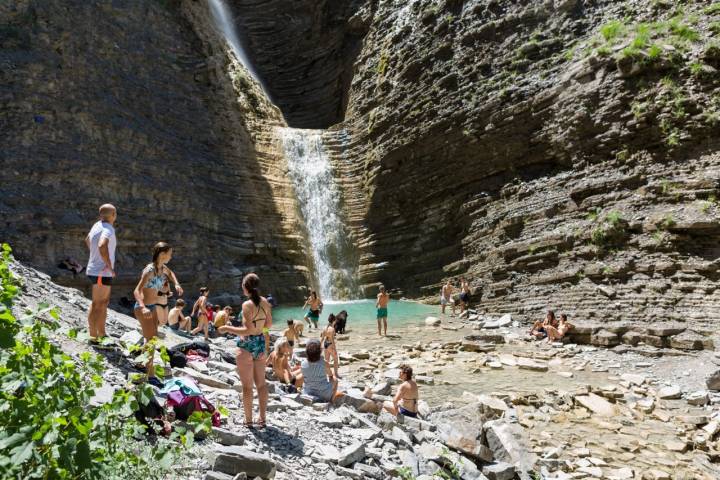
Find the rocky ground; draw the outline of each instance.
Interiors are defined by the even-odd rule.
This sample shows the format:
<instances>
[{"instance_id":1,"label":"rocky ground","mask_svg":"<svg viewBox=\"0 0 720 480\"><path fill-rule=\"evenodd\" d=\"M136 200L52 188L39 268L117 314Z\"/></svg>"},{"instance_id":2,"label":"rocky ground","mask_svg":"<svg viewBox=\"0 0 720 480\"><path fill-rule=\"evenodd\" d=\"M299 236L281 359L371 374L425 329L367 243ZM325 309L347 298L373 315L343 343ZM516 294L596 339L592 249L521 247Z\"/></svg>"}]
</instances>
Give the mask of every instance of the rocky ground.
<instances>
[{"instance_id":1,"label":"rocky ground","mask_svg":"<svg viewBox=\"0 0 720 480\"><path fill-rule=\"evenodd\" d=\"M392 328L392 336L382 339L369 330L351 324L348 334L340 337L342 384L348 394L339 406L330 406L297 394L286 394L272 381L267 428L263 431L243 428L238 378L233 365L222 360L220 352L234 350L231 340L213 340L210 362L174 370L173 374L194 376L212 403L225 406L231 414L214 434L188 451L185 464L177 467L180 478L232 479L243 472L249 477L288 479L345 478L359 479L414 475L418 478L507 479L515 478L708 479L720 476L717 433L720 429L720 393L707 390L720 385L706 380L720 361L713 350L689 351L661 348L648 357L642 345L607 348L584 345L528 341L525 329L509 319L463 319L440 316L414 325ZM47 276L14 262L12 269L25 283L17 308L34 307L44 300L59 307L65 328L84 327L88 302L78 291L52 284ZM414 366L421 389L423 420L396 419L387 414L378 414L378 402L391 396L401 362ZM126 381L128 373L135 371L121 348L101 352L107 360L106 385L97 394L100 402ZM121 345L134 341L139 335L135 319L110 311L107 331ZM66 350L76 354L89 348L60 334L58 339ZM361 388L371 385L377 393L372 399L363 398ZM167 332L164 341L168 345L186 340Z\"/></svg>"}]
</instances>

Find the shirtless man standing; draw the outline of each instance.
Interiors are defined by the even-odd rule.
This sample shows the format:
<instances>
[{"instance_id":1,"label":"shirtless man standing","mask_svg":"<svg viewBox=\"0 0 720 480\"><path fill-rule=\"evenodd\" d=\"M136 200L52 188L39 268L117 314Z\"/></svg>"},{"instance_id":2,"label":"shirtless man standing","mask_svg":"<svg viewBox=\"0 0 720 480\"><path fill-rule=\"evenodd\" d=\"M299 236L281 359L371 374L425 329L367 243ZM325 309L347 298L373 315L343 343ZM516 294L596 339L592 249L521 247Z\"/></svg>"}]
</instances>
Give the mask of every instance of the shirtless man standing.
<instances>
[{"instance_id":1,"label":"shirtless man standing","mask_svg":"<svg viewBox=\"0 0 720 480\"><path fill-rule=\"evenodd\" d=\"M377 310L377 316L378 336L387 335L387 317L388 313L387 308L390 298L388 293L386 291L385 287L381 285L379 288L380 292L377 296L376 306ZM384 335L381 331L381 322L384 329Z\"/></svg>"},{"instance_id":2,"label":"shirtless man standing","mask_svg":"<svg viewBox=\"0 0 720 480\"><path fill-rule=\"evenodd\" d=\"M452 307L452 314L455 315L455 308L456 308L455 304L452 300L453 291L454 289L449 279L446 284L442 286L440 299L441 307L441 312L444 316L447 304L450 303Z\"/></svg>"},{"instance_id":3,"label":"shirtless man standing","mask_svg":"<svg viewBox=\"0 0 720 480\"><path fill-rule=\"evenodd\" d=\"M86 269L87 276L92 285L92 301L88 315L88 332L91 344L100 344L106 336L105 327L112 282L115 275L114 266L115 262L116 238L113 225L117 217L116 208L110 204L105 204L99 207L99 220L95 223L86 237L85 242L89 252L89 259Z\"/></svg>"}]
</instances>

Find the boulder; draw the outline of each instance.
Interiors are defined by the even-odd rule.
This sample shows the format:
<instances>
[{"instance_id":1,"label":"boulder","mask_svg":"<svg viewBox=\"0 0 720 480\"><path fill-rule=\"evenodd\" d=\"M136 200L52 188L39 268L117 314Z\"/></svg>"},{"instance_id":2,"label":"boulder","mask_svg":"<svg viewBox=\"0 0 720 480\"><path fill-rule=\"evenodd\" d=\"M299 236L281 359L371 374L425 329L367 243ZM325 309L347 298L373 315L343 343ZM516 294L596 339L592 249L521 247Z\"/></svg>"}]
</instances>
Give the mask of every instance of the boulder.
<instances>
[{"instance_id":1,"label":"boulder","mask_svg":"<svg viewBox=\"0 0 720 480\"><path fill-rule=\"evenodd\" d=\"M482 426L485 433L488 447L492 452L494 460L509 463L513 465L522 471L526 471L531 470L536 462L536 458L535 454L531 452L524 437L524 433L522 427L517 424L511 423L501 419L487 422Z\"/></svg>"},{"instance_id":2,"label":"boulder","mask_svg":"<svg viewBox=\"0 0 720 480\"><path fill-rule=\"evenodd\" d=\"M496 320L485 321L483 328L490 329L494 329L503 327L508 326L512 323L512 318L510 314L506 314Z\"/></svg>"},{"instance_id":3,"label":"boulder","mask_svg":"<svg viewBox=\"0 0 720 480\"><path fill-rule=\"evenodd\" d=\"M403 467L407 468L410 472L413 477L417 477L419 474L419 464L417 456L413 452L409 450L398 450L398 456Z\"/></svg>"},{"instance_id":4,"label":"boulder","mask_svg":"<svg viewBox=\"0 0 720 480\"><path fill-rule=\"evenodd\" d=\"M359 442L356 442L345 448L339 452L338 458L337 462L339 466L346 467L354 463L362 461L366 455L364 444Z\"/></svg>"},{"instance_id":5,"label":"boulder","mask_svg":"<svg viewBox=\"0 0 720 480\"><path fill-rule=\"evenodd\" d=\"M447 446L477 459L488 461L492 459L483 442L483 427L486 417L483 413L483 405L478 402L474 402L457 409L447 410L433 414L431 419L437 426L438 438Z\"/></svg>"},{"instance_id":6,"label":"boulder","mask_svg":"<svg viewBox=\"0 0 720 480\"><path fill-rule=\"evenodd\" d=\"M681 398L682 394L680 387L676 385L669 386L663 387L659 390L657 394L658 398L663 399L677 399Z\"/></svg>"},{"instance_id":7,"label":"boulder","mask_svg":"<svg viewBox=\"0 0 720 480\"><path fill-rule=\"evenodd\" d=\"M439 318L431 316L427 316L425 320L425 325L428 326L439 326L441 325L441 321Z\"/></svg>"},{"instance_id":8,"label":"boulder","mask_svg":"<svg viewBox=\"0 0 720 480\"><path fill-rule=\"evenodd\" d=\"M487 465L483 467L482 472L489 480L512 480L515 476L516 471L514 466L508 463L504 462L500 462L491 465Z\"/></svg>"},{"instance_id":9,"label":"boulder","mask_svg":"<svg viewBox=\"0 0 720 480\"><path fill-rule=\"evenodd\" d=\"M506 354L504 353L499 355L499 359L502 364L508 366L517 366L517 361L515 357L511 354Z\"/></svg>"},{"instance_id":10,"label":"boulder","mask_svg":"<svg viewBox=\"0 0 720 480\"><path fill-rule=\"evenodd\" d=\"M717 370L707 378L706 383L707 389L715 391L720 391L720 370Z\"/></svg>"},{"instance_id":11,"label":"boulder","mask_svg":"<svg viewBox=\"0 0 720 480\"><path fill-rule=\"evenodd\" d=\"M215 440L222 445L231 446L242 445L246 439L245 435L222 428L217 427L213 427L212 430L215 436Z\"/></svg>"},{"instance_id":12,"label":"boulder","mask_svg":"<svg viewBox=\"0 0 720 480\"><path fill-rule=\"evenodd\" d=\"M670 347L683 350L696 350L711 349L713 348L713 344L712 340L694 332L687 330L670 338Z\"/></svg>"},{"instance_id":13,"label":"boulder","mask_svg":"<svg viewBox=\"0 0 720 480\"><path fill-rule=\"evenodd\" d=\"M361 473L366 477L377 479L383 479L383 473L381 469L377 467L360 463L354 465L354 470Z\"/></svg>"},{"instance_id":14,"label":"boulder","mask_svg":"<svg viewBox=\"0 0 720 480\"><path fill-rule=\"evenodd\" d=\"M686 326L680 323L660 323L649 326L645 328L647 334L652 335L663 337L676 335L681 333L686 330Z\"/></svg>"},{"instance_id":15,"label":"boulder","mask_svg":"<svg viewBox=\"0 0 720 480\"><path fill-rule=\"evenodd\" d=\"M615 406L603 398L590 392L588 395L579 395L575 397L575 401L589 410L599 415L610 417L617 415L617 410Z\"/></svg>"},{"instance_id":16,"label":"boulder","mask_svg":"<svg viewBox=\"0 0 720 480\"><path fill-rule=\"evenodd\" d=\"M253 452L241 447L235 446L221 446L209 453L209 462L212 466L213 470L231 475L235 475L239 473L246 473L250 478L260 477L263 479L273 479L276 471L275 462L267 456Z\"/></svg>"},{"instance_id":17,"label":"boulder","mask_svg":"<svg viewBox=\"0 0 720 480\"><path fill-rule=\"evenodd\" d=\"M524 369L529 370L541 372L548 372L548 367L547 363L541 363L531 359L524 357L518 357L517 364L520 369Z\"/></svg>"},{"instance_id":18,"label":"boulder","mask_svg":"<svg viewBox=\"0 0 720 480\"><path fill-rule=\"evenodd\" d=\"M696 406L705 406L709 401L708 392L704 391L696 391L689 394L686 399L689 404Z\"/></svg>"},{"instance_id":19,"label":"boulder","mask_svg":"<svg viewBox=\"0 0 720 480\"><path fill-rule=\"evenodd\" d=\"M390 395L392 392L392 385L386 380L379 382L372 386L371 389L376 395Z\"/></svg>"},{"instance_id":20,"label":"boulder","mask_svg":"<svg viewBox=\"0 0 720 480\"><path fill-rule=\"evenodd\" d=\"M221 472L209 471L204 474L203 480L234 480L234 476L223 473Z\"/></svg>"},{"instance_id":21,"label":"boulder","mask_svg":"<svg viewBox=\"0 0 720 480\"><path fill-rule=\"evenodd\" d=\"M593 345L600 346L610 347L618 345L621 342L617 334L605 329L601 329L591 335L590 343Z\"/></svg>"}]
</instances>

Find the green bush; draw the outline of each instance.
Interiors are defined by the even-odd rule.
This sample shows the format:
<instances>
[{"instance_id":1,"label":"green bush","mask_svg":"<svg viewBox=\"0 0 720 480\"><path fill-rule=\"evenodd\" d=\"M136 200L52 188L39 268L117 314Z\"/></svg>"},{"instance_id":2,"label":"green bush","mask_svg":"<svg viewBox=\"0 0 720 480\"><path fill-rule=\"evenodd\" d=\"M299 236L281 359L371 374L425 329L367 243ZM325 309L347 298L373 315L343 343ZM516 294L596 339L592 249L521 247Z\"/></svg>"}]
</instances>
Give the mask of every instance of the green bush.
<instances>
[{"instance_id":1,"label":"green bush","mask_svg":"<svg viewBox=\"0 0 720 480\"><path fill-rule=\"evenodd\" d=\"M89 402L102 382L103 367L99 356L83 351L78 361L62 351L51 338L59 329L57 311L44 304L37 312L28 312L21 318L16 318L11 309L13 298L17 295L20 285L9 270L10 247L3 244L0 262L0 394L0 477L30 479L142 479L166 478L180 451L176 438L192 443L192 434L172 437L168 439L157 437L151 446L145 439L147 431L132 417L140 402L147 404L153 391L146 383L131 391L117 391L110 402L94 408Z\"/></svg>"}]
</instances>

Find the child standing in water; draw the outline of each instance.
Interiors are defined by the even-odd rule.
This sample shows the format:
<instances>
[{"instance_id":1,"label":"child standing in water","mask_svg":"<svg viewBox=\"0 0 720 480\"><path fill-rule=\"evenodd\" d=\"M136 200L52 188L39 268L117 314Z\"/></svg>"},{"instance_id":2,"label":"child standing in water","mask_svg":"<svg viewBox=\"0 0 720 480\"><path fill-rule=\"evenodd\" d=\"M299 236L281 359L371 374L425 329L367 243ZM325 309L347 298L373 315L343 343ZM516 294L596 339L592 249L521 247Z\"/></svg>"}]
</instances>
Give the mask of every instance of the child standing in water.
<instances>
[{"instance_id":1,"label":"child standing in water","mask_svg":"<svg viewBox=\"0 0 720 480\"><path fill-rule=\"evenodd\" d=\"M379 287L380 292L377 296L376 306L377 310L377 316L378 336L387 335L387 317L388 313L387 308L390 298L383 285ZM381 321L384 329L384 333L381 333Z\"/></svg>"}]
</instances>

